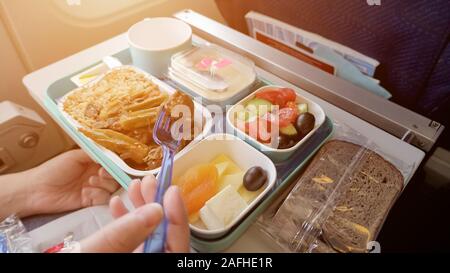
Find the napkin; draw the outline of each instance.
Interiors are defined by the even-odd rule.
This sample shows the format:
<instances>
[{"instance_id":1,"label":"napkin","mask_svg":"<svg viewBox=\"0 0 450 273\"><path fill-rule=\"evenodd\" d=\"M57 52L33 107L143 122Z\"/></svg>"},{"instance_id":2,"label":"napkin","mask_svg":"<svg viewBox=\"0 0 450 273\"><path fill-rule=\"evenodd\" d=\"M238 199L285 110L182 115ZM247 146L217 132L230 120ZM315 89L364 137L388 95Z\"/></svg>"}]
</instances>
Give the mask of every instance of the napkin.
<instances>
[{"instance_id":1,"label":"napkin","mask_svg":"<svg viewBox=\"0 0 450 273\"><path fill-rule=\"evenodd\" d=\"M323 46L319 44L314 44L314 54L326 60L334 66L336 70L336 76L343 79L349 81L355 85L367 90L375 94L384 98L388 99L392 97L391 93L377 83L377 82L363 74L360 70L342 56L331 49L327 47Z\"/></svg>"}]
</instances>

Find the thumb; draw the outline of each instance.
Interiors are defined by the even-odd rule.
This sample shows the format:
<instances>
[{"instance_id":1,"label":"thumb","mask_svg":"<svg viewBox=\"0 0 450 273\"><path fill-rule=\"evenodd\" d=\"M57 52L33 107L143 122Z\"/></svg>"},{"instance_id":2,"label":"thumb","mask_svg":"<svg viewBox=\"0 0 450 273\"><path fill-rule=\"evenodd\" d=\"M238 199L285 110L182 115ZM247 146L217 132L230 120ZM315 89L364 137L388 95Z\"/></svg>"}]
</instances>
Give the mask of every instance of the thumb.
<instances>
[{"instance_id":1,"label":"thumb","mask_svg":"<svg viewBox=\"0 0 450 273\"><path fill-rule=\"evenodd\" d=\"M133 252L138 246L144 242L149 235L150 235L160 222L163 216L163 211L161 205L154 203L149 203L119 218L89 237L81 241L81 252L86 253L93 253L97 252L104 253L120 253Z\"/></svg>"}]
</instances>

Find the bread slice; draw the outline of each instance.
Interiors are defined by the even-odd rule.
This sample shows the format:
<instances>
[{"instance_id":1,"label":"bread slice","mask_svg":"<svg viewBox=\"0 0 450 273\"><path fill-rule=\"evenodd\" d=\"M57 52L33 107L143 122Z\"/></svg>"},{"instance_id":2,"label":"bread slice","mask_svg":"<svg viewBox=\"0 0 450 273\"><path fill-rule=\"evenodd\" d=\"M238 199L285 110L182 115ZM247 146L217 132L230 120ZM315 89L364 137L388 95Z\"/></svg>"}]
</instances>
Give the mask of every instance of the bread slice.
<instances>
[{"instance_id":1,"label":"bread slice","mask_svg":"<svg viewBox=\"0 0 450 273\"><path fill-rule=\"evenodd\" d=\"M404 178L398 169L375 152L364 149L352 173L348 178L350 187L344 191L335 199L335 205L332 216L328 219L323 227L324 233L324 238L337 250L343 252L366 252L368 243L375 239L390 209L403 188L403 184Z\"/></svg>"},{"instance_id":2,"label":"bread slice","mask_svg":"<svg viewBox=\"0 0 450 273\"><path fill-rule=\"evenodd\" d=\"M366 252L367 243L375 239L390 209L403 187L404 177L393 165L374 152L355 144L343 141L334 140L325 144L311 162L300 181L292 191L290 198L302 200L302 213L295 213L305 219L297 219L297 221L303 222L302 226L313 226L322 230L322 238L336 250L342 252ZM308 233L307 229L302 231Z\"/></svg>"}]
</instances>

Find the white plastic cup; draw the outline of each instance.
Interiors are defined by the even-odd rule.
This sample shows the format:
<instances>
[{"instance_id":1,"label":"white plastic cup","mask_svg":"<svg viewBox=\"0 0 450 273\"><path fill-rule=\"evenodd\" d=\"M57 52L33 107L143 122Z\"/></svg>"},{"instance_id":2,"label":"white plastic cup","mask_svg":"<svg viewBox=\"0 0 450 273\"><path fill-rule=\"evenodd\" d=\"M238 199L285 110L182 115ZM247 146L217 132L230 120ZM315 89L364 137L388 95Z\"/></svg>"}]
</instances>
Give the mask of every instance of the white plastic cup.
<instances>
[{"instance_id":1,"label":"white plastic cup","mask_svg":"<svg viewBox=\"0 0 450 273\"><path fill-rule=\"evenodd\" d=\"M133 25L129 30L127 36L131 54L133 65L143 70L156 77L161 78L166 74L169 66L172 55L178 52L186 50L192 47L192 30L190 26L182 21L174 18L164 17L148 18Z\"/></svg>"}]
</instances>

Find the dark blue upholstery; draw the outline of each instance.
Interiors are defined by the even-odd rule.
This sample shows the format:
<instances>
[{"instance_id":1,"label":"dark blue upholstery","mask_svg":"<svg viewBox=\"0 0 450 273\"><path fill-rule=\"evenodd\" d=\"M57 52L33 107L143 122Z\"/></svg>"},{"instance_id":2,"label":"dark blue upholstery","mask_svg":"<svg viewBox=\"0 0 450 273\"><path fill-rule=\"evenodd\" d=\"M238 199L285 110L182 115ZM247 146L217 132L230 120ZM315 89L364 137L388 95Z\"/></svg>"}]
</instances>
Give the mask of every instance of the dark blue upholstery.
<instances>
[{"instance_id":1,"label":"dark blue upholstery","mask_svg":"<svg viewBox=\"0 0 450 273\"><path fill-rule=\"evenodd\" d=\"M381 84L393 94L392 100L417 112L435 119L450 127L448 112L450 96L450 0L381 0L381 6L369 6L365 0L216 0L225 18L231 26L243 32L247 32L244 16L250 10L256 11L316 33L350 47L376 59L381 63L375 77L381 80Z\"/></svg>"},{"instance_id":2,"label":"dark blue upholstery","mask_svg":"<svg viewBox=\"0 0 450 273\"><path fill-rule=\"evenodd\" d=\"M450 45L447 41L447 45L437 62L422 95L417 102L417 106L421 112L428 113L433 117L443 116L446 112L447 119L450 119Z\"/></svg>"}]
</instances>

